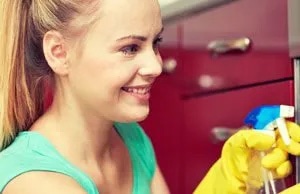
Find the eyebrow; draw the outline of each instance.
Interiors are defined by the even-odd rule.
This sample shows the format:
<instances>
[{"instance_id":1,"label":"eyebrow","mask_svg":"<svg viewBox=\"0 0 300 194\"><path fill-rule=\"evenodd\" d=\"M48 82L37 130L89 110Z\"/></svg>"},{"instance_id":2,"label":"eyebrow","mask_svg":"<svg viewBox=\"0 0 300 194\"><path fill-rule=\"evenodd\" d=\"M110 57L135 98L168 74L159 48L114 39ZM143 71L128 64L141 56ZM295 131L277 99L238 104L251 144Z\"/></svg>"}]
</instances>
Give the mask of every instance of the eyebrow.
<instances>
[{"instance_id":1,"label":"eyebrow","mask_svg":"<svg viewBox=\"0 0 300 194\"><path fill-rule=\"evenodd\" d=\"M117 41L121 41L127 39L134 39L142 41L146 41L148 39L146 37L137 35L130 35L128 36L122 37L118 39L117 40ZM164 30L164 27L162 27L160 31L155 37L159 36Z\"/></svg>"}]
</instances>

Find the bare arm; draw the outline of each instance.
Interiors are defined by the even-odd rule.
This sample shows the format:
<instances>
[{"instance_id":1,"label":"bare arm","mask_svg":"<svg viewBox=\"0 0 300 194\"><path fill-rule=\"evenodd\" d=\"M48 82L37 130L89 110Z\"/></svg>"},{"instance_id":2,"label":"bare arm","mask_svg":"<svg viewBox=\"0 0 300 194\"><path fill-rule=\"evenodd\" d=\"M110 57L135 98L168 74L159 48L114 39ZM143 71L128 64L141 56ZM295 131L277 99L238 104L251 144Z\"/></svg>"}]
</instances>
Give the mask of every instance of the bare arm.
<instances>
[{"instance_id":1,"label":"bare arm","mask_svg":"<svg viewBox=\"0 0 300 194\"><path fill-rule=\"evenodd\" d=\"M36 172L31 172L25 173L15 178L10 182L8 184L4 189L3 194L42 194L40 193L47 194L71 194L69 193L76 194L87 194L87 192L75 181L71 178L65 175L56 173L48 172L40 172L34 171Z\"/></svg>"},{"instance_id":2,"label":"bare arm","mask_svg":"<svg viewBox=\"0 0 300 194\"><path fill-rule=\"evenodd\" d=\"M157 167L152 181L151 188L152 194L170 194L170 192L167 185L159 168L160 167Z\"/></svg>"}]
</instances>

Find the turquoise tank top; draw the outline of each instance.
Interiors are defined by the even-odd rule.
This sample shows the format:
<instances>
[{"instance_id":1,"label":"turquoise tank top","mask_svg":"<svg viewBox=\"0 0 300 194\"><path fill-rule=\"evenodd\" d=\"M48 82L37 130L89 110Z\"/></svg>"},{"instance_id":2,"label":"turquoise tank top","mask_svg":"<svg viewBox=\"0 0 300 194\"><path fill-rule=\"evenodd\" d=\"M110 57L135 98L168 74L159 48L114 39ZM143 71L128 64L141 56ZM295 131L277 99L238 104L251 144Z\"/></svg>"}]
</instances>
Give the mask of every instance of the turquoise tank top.
<instances>
[{"instance_id":1,"label":"turquoise tank top","mask_svg":"<svg viewBox=\"0 0 300 194\"><path fill-rule=\"evenodd\" d=\"M65 159L44 136L36 132L21 132L16 138L14 142L7 148L0 153L0 194L6 185L17 176L30 171L45 171L61 173L71 177L76 181L85 189L88 194L101 194L101 187L99 192L94 182L83 172L74 166ZM151 142L141 127L136 123L115 123L115 127L127 147L128 148L132 164L133 172L133 194L151 194L151 183L156 167L156 161L154 151Z\"/></svg>"}]
</instances>

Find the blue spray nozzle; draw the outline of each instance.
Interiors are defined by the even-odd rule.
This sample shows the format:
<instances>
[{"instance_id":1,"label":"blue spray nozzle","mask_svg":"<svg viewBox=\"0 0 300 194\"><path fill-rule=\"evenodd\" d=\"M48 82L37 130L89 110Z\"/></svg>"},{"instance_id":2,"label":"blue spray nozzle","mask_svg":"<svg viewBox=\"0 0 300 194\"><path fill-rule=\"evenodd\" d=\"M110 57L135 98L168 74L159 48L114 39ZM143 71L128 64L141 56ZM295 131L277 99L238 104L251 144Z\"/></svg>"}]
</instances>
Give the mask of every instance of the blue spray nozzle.
<instances>
[{"instance_id":1,"label":"blue spray nozzle","mask_svg":"<svg viewBox=\"0 0 300 194\"><path fill-rule=\"evenodd\" d=\"M281 136L282 137L285 144L288 145L290 144L290 139L284 118L289 118L294 117L294 108L293 106L281 105L263 105L265 106L260 106L254 109L246 116L245 121L244 119L245 124L249 125L255 129L256 130L273 130L277 127Z\"/></svg>"},{"instance_id":2,"label":"blue spray nozzle","mask_svg":"<svg viewBox=\"0 0 300 194\"><path fill-rule=\"evenodd\" d=\"M257 130L261 130L265 129L266 126L278 118L280 118L280 105L263 105L265 106L260 106L254 109L246 116L245 121L244 119L245 124L249 125L255 129Z\"/></svg>"}]
</instances>

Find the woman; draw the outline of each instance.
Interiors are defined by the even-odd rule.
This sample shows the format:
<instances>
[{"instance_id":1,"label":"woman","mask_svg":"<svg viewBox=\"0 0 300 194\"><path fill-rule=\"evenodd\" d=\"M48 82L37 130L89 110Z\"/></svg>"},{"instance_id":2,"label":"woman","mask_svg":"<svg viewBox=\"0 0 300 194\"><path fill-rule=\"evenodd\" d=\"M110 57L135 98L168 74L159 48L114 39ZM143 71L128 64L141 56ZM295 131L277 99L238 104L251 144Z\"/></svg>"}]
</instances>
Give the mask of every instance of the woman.
<instances>
[{"instance_id":1,"label":"woman","mask_svg":"<svg viewBox=\"0 0 300 194\"><path fill-rule=\"evenodd\" d=\"M156 1L124 0L113 1L102 0L1 0L2 21L1 34L1 126L3 130L1 136L2 149L10 145L1 155L0 185L5 188L0 189L4 194L33 193L90 193L136 193L169 193L155 160L150 141L135 122L145 119L149 111L148 101L150 88L156 78L161 72L161 59L158 50L162 28L159 5ZM54 85L54 96L52 106L43 114L43 84L45 80Z\"/></svg>"},{"instance_id":2,"label":"woman","mask_svg":"<svg viewBox=\"0 0 300 194\"><path fill-rule=\"evenodd\" d=\"M1 128L0 139L0 193L7 194L41 193L46 194L95 194L99 193L146 194L169 194L168 189L155 159L155 155L150 141L141 128L135 122L143 120L148 115L149 105L150 89L157 76L161 74L161 59L158 48L163 28L158 2L153 0L1 0L0 62L0 100L0 124ZM53 101L48 110L44 111L43 95L47 87L52 87L54 92ZM235 158L226 152L219 161L235 162ZM237 134L238 143L243 144L249 140ZM251 146L243 146L244 150L260 147L255 144ZM272 138L263 148L267 149L273 142ZM256 139L257 134L252 132L251 140ZM217 173L222 174L223 169L215 168ZM207 188L214 188L204 181ZM229 177L236 177L236 174L228 174ZM246 158L246 154L241 154L241 158ZM248 131L239 133L249 135ZM289 174L286 169L283 174ZM239 168L237 174L241 173ZM212 184L214 179L210 178ZM288 158L284 157L283 162Z\"/></svg>"}]
</instances>

